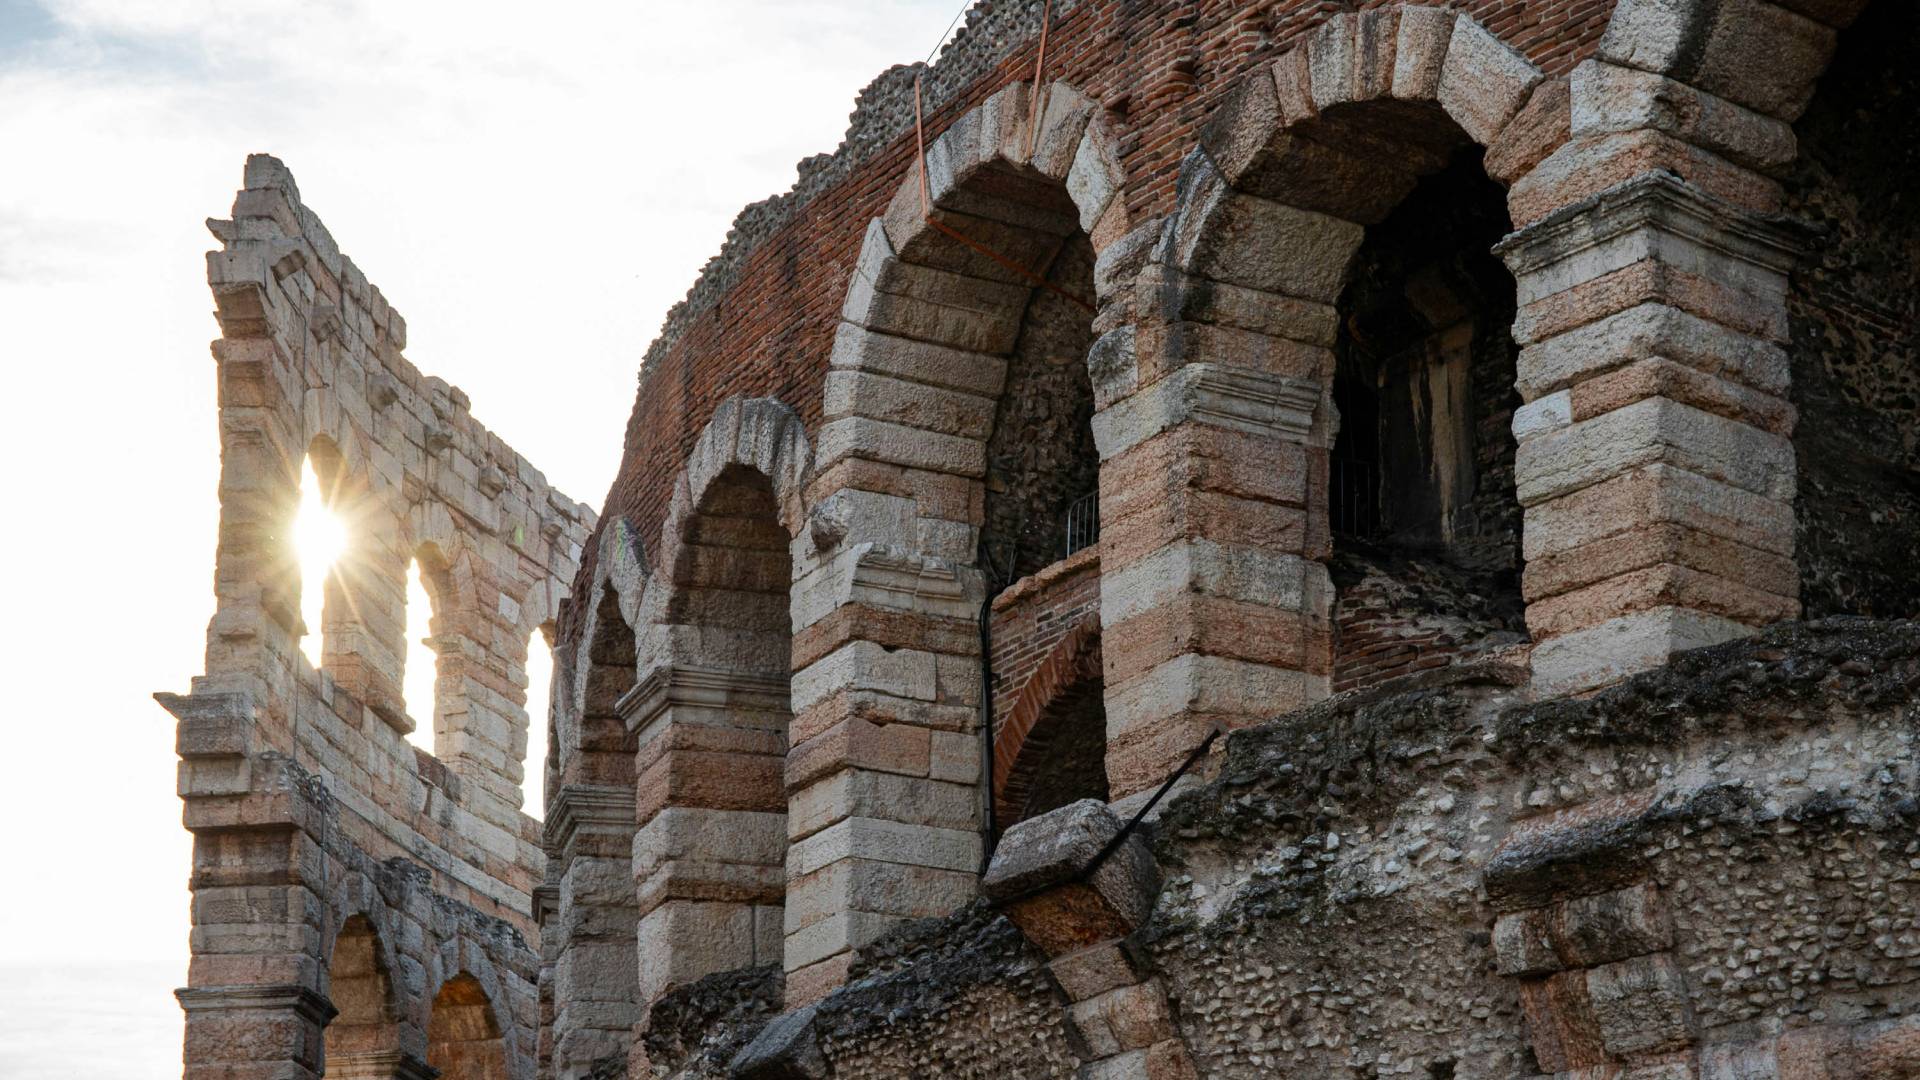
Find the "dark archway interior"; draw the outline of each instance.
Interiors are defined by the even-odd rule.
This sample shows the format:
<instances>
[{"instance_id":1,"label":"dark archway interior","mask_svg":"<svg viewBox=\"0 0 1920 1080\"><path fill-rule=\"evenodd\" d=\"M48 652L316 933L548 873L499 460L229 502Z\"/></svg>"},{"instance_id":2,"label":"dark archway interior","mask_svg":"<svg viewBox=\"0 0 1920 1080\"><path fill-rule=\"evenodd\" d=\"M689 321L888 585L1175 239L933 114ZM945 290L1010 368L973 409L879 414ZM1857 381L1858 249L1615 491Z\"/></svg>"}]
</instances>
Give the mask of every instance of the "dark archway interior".
<instances>
[{"instance_id":1,"label":"dark archway interior","mask_svg":"<svg viewBox=\"0 0 1920 1080\"><path fill-rule=\"evenodd\" d=\"M428 1064L439 1071L440 1080L508 1080L504 1038L490 1002L478 981L469 974L461 973L443 985L434 1000L428 1026Z\"/></svg>"},{"instance_id":2,"label":"dark archway interior","mask_svg":"<svg viewBox=\"0 0 1920 1080\"><path fill-rule=\"evenodd\" d=\"M588 784L631 785L634 778L630 739L615 706L636 683L637 651L635 636L620 612L618 594L610 586L603 591L588 644L589 656L579 738L582 767L580 781Z\"/></svg>"},{"instance_id":3,"label":"dark archway interior","mask_svg":"<svg viewBox=\"0 0 1920 1080\"><path fill-rule=\"evenodd\" d=\"M1368 229L1341 302L1334 397L1341 419L1330 472L1329 508L1335 541L1334 580L1345 595L1365 585L1397 617L1433 617L1460 622L1464 633L1523 630L1521 514L1513 486L1516 347L1510 334L1516 308L1514 280L1491 249L1510 229L1503 190L1485 176L1477 147L1458 151L1446 167L1422 180L1390 215Z\"/></svg>"},{"instance_id":4,"label":"dark archway interior","mask_svg":"<svg viewBox=\"0 0 1920 1080\"><path fill-rule=\"evenodd\" d=\"M328 972L328 996L337 1013L323 1033L327 1076L341 1076L357 1056L397 1049L397 1035L391 1003L390 981L372 925L364 916L357 915L347 919L337 936Z\"/></svg>"},{"instance_id":5,"label":"dark archway interior","mask_svg":"<svg viewBox=\"0 0 1920 1080\"><path fill-rule=\"evenodd\" d=\"M1911 59L1920 41L1920 6L1879 0L1846 32L1808 110L1795 126L1801 154L1786 181L1788 215L1814 226L1816 237L1791 275L1789 297L1792 399L1800 414L1793 438L1797 458L1796 543L1805 616L1858 615L1886 618L1920 614L1920 426L1920 203L1913 182L1920 173L1920 74Z\"/></svg>"},{"instance_id":6,"label":"dark archway interior","mask_svg":"<svg viewBox=\"0 0 1920 1080\"><path fill-rule=\"evenodd\" d=\"M1001 828L1089 797L1105 802L1111 797L1105 768L1106 730L1103 683L1096 661L1089 676L1063 689L1035 724L1022 748L1021 759L1010 775L1004 803L1011 815L997 823Z\"/></svg>"}]
</instances>

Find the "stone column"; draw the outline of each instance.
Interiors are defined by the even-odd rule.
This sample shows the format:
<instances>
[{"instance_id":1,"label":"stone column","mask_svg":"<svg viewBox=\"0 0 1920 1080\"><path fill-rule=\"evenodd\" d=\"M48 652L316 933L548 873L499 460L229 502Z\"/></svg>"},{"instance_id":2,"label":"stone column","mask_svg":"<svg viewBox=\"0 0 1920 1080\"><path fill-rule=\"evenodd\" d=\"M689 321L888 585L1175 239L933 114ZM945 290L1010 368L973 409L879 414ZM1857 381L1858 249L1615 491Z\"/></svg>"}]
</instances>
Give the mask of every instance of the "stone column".
<instances>
[{"instance_id":1,"label":"stone column","mask_svg":"<svg viewBox=\"0 0 1920 1080\"><path fill-rule=\"evenodd\" d=\"M1111 330L1096 342L1091 360L1098 411L1092 421L1101 456L1101 612L1108 726L1107 773L1116 800L1149 789L1170 775L1214 726L1254 723L1326 696L1330 689L1330 611L1333 591L1323 561L1330 551L1325 492L1334 424L1330 398L1335 297L1362 229L1343 221L1232 192L1202 152L1188 158L1181 214L1162 231L1122 239L1101 256L1096 276L1133 279L1137 326ZM1288 272L1255 276L1236 263L1252 260L1250 235L1324 254ZM1258 279L1266 289L1228 283Z\"/></svg>"},{"instance_id":2,"label":"stone column","mask_svg":"<svg viewBox=\"0 0 1920 1080\"><path fill-rule=\"evenodd\" d=\"M786 813L781 780L789 718L787 678L662 664L647 672L617 707L635 741L636 813L631 865L637 899L638 1000L644 1007L669 990L714 973L779 961L782 955L782 903L785 890Z\"/></svg>"},{"instance_id":3,"label":"stone column","mask_svg":"<svg viewBox=\"0 0 1920 1080\"><path fill-rule=\"evenodd\" d=\"M1785 296L1794 250L1778 220L1709 194L1668 171L1643 172L1528 225L1499 246L1518 282L1518 387L1525 404L1515 415L1517 489L1525 514L1525 588L1536 685L1545 693L1578 692L1665 662L1676 651L1725 641L1799 612L1793 509L1796 480Z\"/></svg>"},{"instance_id":4,"label":"stone column","mask_svg":"<svg viewBox=\"0 0 1920 1080\"><path fill-rule=\"evenodd\" d=\"M321 1075L322 1031L335 1010L320 992L322 924L326 903L307 883L324 877L326 856L312 837L332 808L326 790L287 758L256 754L257 711L250 694L204 694L155 696L178 720L179 792L185 802L184 824L194 836L191 956L187 986L175 994L186 1014L184 1058L186 1080L229 1080L236 1075L315 1080Z\"/></svg>"},{"instance_id":5,"label":"stone column","mask_svg":"<svg viewBox=\"0 0 1920 1080\"><path fill-rule=\"evenodd\" d=\"M982 591L977 572L860 543L826 560L796 584L792 740L785 777L789 794L785 957L788 1007L815 1001L845 980L852 952L905 919L944 914L971 900L982 855L979 821L980 742L977 723L980 689L977 616Z\"/></svg>"},{"instance_id":6,"label":"stone column","mask_svg":"<svg viewBox=\"0 0 1920 1080\"><path fill-rule=\"evenodd\" d=\"M553 963L552 986L557 1009L552 1023L554 1080L571 1080L588 1075L596 1064L611 1058L625 1061L633 1027L639 1018L635 980L635 933L638 921L631 865L634 807L631 787L576 783L564 785L549 801L547 845L561 860L557 913L542 930L560 938Z\"/></svg>"}]
</instances>

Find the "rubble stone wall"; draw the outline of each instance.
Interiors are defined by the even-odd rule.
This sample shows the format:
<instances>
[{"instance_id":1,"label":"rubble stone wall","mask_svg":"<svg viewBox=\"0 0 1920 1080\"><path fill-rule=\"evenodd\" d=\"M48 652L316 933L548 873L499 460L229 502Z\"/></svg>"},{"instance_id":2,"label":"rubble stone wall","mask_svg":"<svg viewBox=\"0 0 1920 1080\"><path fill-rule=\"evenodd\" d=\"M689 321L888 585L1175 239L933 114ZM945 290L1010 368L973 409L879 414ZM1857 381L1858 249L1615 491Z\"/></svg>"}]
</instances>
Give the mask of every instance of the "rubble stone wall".
<instances>
[{"instance_id":1,"label":"rubble stone wall","mask_svg":"<svg viewBox=\"0 0 1920 1080\"><path fill-rule=\"evenodd\" d=\"M277 159L253 155L230 219L208 221L221 246L207 260L222 336L215 342L222 460L215 612L208 629L206 667L187 695L156 695L179 720L180 790L194 843L192 964L180 1000L187 1012L186 1077L420 1075L443 1054L476 1060L492 1075L532 1078L536 1062L538 949L532 897L545 872L539 825L519 809L528 733L525 660L530 640L555 623L595 518L472 418L460 389L422 374L403 357L406 323L338 247ZM328 580L323 626L302 626L300 570L292 541L303 460L310 456L348 541ZM432 593L437 668L433 756L405 740L416 724L401 701L407 563L420 557ZM368 930L385 1000L347 1035L322 1031L370 975L361 938L333 1002L335 939L354 918ZM452 985L446 1000L499 1029L498 1040L429 1042L435 997ZM318 669L300 651L302 632L324 634Z\"/></svg>"}]
</instances>

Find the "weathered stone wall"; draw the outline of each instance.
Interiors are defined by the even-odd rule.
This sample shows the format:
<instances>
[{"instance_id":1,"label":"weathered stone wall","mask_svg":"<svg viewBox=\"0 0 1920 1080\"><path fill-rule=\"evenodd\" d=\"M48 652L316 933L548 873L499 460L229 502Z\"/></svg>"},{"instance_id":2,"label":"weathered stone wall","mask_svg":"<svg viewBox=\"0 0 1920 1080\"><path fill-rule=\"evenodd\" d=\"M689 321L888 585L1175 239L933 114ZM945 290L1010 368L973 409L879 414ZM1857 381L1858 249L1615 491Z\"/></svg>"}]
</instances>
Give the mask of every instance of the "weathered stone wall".
<instances>
[{"instance_id":1,"label":"weathered stone wall","mask_svg":"<svg viewBox=\"0 0 1920 1080\"><path fill-rule=\"evenodd\" d=\"M1811 107L1796 127L1802 150L1788 181L1789 211L1817 230L1794 276L1791 296L1794 400L1801 413L1795 441L1802 479L1796 508L1803 600L1809 614L1914 615L1920 607L1920 421L1920 212L1910 182L1920 170L1920 84L1908 59L1920 41L1920 21L1911 5L1879 4L1850 32Z\"/></svg>"},{"instance_id":2,"label":"weathered stone wall","mask_svg":"<svg viewBox=\"0 0 1920 1080\"><path fill-rule=\"evenodd\" d=\"M545 872L539 825L520 810L527 731L525 658L530 639L555 620L595 518L472 418L464 393L406 362L406 323L337 246L277 159L252 156L231 219L208 222L222 246L207 258L222 336L214 345L220 401L221 518L206 666L188 695L157 695L179 720L180 792L194 840L194 954L181 1001L187 1012L187 1077L407 1075L460 1058L489 1076L532 1077L537 1035L534 893ZM303 461L310 453L348 542L328 581L323 627L302 626L299 569L291 540ZM417 555L435 589L435 757L405 740L416 724L401 704L406 563ZM336 1007L330 1000L335 939L351 919L370 934L387 1001L324 1063L321 1032ZM454 1039L432 1004L447 987L446 1008L468 1010L458 1027L498 1038ZM325 633L318 670L300 652L302 632ZM360 955L342 982L372 977Z\"/></svg>"},{"instance_id":3,"label":"weathered stone wall","mask_svg":"<svg viewBox=\"0 0 1920 1080\"><path fill-rule=\"evenodd\" d=\"M1154 825L1152 850L1167 880L1148 922L1127 944L1166 990L1166 1013L1087 1013L1069 1003L1085 971L1020 952L1013 929L976 910L916 927L868 947L898 957L885 973L855 980L755 1048L811 1046L821 1052L816 1071L733 1076L1072 1075L1078 1058L1120 1063L1081 1076L1183 1076L1101 1048L1174 1035L1202 1076L1586 1077L1863 1079L1912 1075L1920 1010L1914 826L1920 805L1920 624L1841 621L1781 625L1753 639L1696 652L1582 701L1527 702L1522 671L1496 664L1463 667L1336 700L1229 737L1219 778L1176 798ZM725 1076L718 1054L676 1076Z\"/></svg>"}]
</instances>

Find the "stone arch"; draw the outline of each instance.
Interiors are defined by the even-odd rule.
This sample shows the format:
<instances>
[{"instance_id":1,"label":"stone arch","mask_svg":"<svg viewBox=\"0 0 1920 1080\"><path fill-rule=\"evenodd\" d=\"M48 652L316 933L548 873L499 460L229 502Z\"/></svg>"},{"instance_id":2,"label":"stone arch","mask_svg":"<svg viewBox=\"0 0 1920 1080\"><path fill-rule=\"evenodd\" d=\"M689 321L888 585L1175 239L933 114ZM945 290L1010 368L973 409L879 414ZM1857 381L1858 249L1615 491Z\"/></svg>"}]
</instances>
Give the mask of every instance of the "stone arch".
<instances>
[{"instance_id":1,"label":"stone arch","mask_svg":"<svg viewBox=\"0 0 1920 1080\"><path fill-rule=\"evenodd\" d=\"M1106 799L1109 794L1104 765L1104 722L1098 707L1104 689L1098 614L1088 615L1056 643L1021 689L994 739L995 824L1000 829L1082 798ZM1048 773L1054 774L1046 784L1041 783Z\"/></svg>"},{"instance_id":2,"label":"stone arch","mask_svg":"<svg viewBox=\"0 0 1920 1080\"><path fill-rule=\"evenodd\" d=\"M492 999L476 977L463 970L439 985L433 997L428 1020L428 1064L442 1080L509 1080L508 1033L500 1022Z\"/></svg>"},{"instance_id":3,"label":"stone arch","mask_svg":"<svg viewBox=\"0 0 1920 1080\"><path fill-rule=\"evenodd\" d=\"M403 1071L410 1065L418 1065L403 1051L400 1024L402 1013L394 993L392 974L396 966L387 941L366 913L356 913L341 919L327 950L327 998L337 1012L323 1032L325 1077L346 1080L414 1074Z\"/></svg>"},{"instance_id":4,"label":"stone arch","mask_svg":"<svg viewBox=\"0 0 1920 1080\"><path fill-rule=\"evenodd\" d=\"M918 166L907 170L885 213L869 223L847 290L827 377L807 528L796 537L794 725L786 778L790 797L786 966L789 1005L811 1001L843 981L852 951L904 919L945 913L973 898L981 848L977 792L981 769L979 630L985 549L994 548L994 501L988 490L1009 375L1037 318L1058 312L1073 335L1071 373L1087 414L1099 405L1099 342L1127 320L1119 267L1139 248L1125 198L1116 138L1096 101L1058 81L1033 99L1028 83L1008 85L952 122L926 147L924 187ZM867 884L912 874L914 890L870 889ZM1085 443L1085 487L1099 468L1089 432Z\"/></svg>"},{"instance_id":5,"label":"stone arch","mask_svg":"<svg viewBox=\"0 0 1920 1080\"><path fill-rule=\"evenodd\" d=\"M1244 76L1183 163L1173 209L1134 287L1142 317L1095 426L1102 457L1102 611L1109 741L1108 772L1117 797L1142 792L1162 781L1214 727L1255 723L1330 693L1333 590L1324 562L1332 549L1327 507L1330 455L1340 422L1332 399L1337 347L1345 330L1338 307L1363 239L1423 181L1465 154L1483 153L1486 172L1502 182L1538 161L1557 138L1551 118L1564 110L1564 89L1471 18L1447 9L1400 5L1332 16L1286 54Z\"/></svg>"},{"instance_id":6,"label":"stone arch","mask_svg":"<svg viewBox=\"0 0 1920 1080\"><path fill-rule=\"evenodd\" d=\"M659 543L659 560L646 606L647 629L639 684L620 709L634 746L639 997L643 1003L708 974L778 961L784 905L787 807L783 773L791 715L793 534L803 527L802 493L811 464L811 449L799 416L777 399L733 399L722 403L702 432L676 485Z\"/></svg>"},{"instance_id":7,"label":"stone arch","mask_svg":"<svg viewBox=\"0 0 1920 1080\"><path fill-rule=\"evenodd\" d=\"M597 1062L624 1054L639 1014L635 938L638 919L633 874L635 807L633 742L620 715L620 704L631 696L638 682L640 606L648 590L639 538L625 519L612 519L601 532L595 572L585 594L584 630L569 663L556 662L556 702L543 839L555 877L557 914L543 929L543 949L552 959L552 1058L556 1076L583 1076Z\"/></svg>"}]
</instances>

